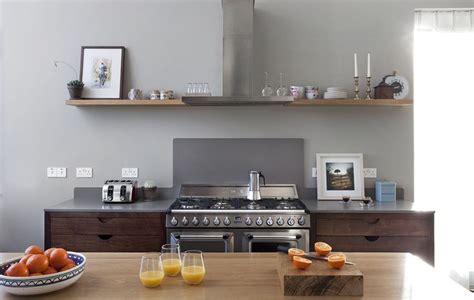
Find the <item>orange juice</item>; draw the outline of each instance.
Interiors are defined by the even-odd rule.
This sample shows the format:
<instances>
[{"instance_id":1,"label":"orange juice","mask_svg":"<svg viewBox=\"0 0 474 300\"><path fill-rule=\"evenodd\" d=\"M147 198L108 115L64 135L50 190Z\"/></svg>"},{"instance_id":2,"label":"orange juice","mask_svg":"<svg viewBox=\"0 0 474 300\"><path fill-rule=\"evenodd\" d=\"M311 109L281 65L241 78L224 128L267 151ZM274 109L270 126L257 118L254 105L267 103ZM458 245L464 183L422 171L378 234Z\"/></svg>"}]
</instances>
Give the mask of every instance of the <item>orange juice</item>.
<instances>
[{"instance_id":1,"label":"orange juice","mask_svg":"<svg viewBox=\"0 0 474 300\"><path fill-rule=\"evenodd\" d=\"M205 275L205 268L202 266L187 266L182 268L181 273L182 276L185 282L192 285L199 284L204 279Z\"/></svg>"},{"instance_id":2,"label":"orange juice","mask_svg":"<svg viewBox=\"0 0 474 300\"><path fill-rule=\"evenodd\" d=\"M145 287L155 287L160 285L164 277L164 273L161 271L146 271L140 273L140 279L142 283Z\"/></svg>"},{"instance_id":3,"label":"orange juice","mask_svg":"<svg viewBox=\"0 0 474 300\"><path fill-rule=\"evenodd\" d=\"M163 259L162 264L163 262L163 266L164 274L168 276L173 276L178 275L181 269L181 262L179 259L175 258L169 258L167 259Z\"/></svg>"}]
</instances>

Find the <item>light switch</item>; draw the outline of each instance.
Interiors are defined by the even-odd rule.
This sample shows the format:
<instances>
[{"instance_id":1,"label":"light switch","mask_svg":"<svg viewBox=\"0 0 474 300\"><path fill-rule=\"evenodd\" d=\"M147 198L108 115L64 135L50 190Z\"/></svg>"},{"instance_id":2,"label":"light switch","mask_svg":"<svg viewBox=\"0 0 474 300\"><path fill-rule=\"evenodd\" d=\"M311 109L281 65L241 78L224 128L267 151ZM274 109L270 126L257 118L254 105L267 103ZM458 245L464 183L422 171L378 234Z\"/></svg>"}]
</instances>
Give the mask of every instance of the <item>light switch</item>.
<instances>
[{"instance_id":1,"label":"light switch","mask_svg":"<svg viewBox=\"0 0 474 300\"><path fill-rule=\"evenodd\" d=\"M76 168L76 177L79 178L92 178L93 176L93 168L87 167L80 167Z\"/></svg>"},{"instance_id":2,"label":"light switch","mask_svg":"<svg viewBox=\"0 0 474 300\"><path fill-rule=\"evenodd\" d=\"M122 178L138 178L138 168L122 168Z\"/></svg>"},{"instance_id":3,"label":"light switch","mask_svg":"<svg viewBox=\"0 0 474 300\"><path fill-rule=\"evenodd\" d=\"M312 170L312 177L315 178L317 177L317 168L313 167Z\"/></svg>"}]
</instances>

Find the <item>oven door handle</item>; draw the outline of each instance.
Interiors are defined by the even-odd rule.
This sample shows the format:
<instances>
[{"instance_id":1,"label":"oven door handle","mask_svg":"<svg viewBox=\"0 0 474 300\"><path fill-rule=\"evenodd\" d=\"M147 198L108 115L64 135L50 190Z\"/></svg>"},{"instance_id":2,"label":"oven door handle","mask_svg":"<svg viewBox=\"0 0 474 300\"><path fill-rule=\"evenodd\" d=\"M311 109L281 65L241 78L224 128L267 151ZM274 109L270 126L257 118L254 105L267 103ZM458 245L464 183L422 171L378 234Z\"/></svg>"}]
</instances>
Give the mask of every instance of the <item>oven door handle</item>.
<instances>
[{"instance_id":1,"label":"oven door handle","mask_svg":"<svg viewBox=\"0 0 474 300\"><path fill-rule=\"evenodd\" d=\"M256 241L261 240L267 240L288 241L294 241L297 243L297 247L299 245L299 241L302 237L303 236L299 234L293 235L287 235L289 236L283 235L262 235L246 234L246 237L248 241L248 252L251 253L252 251L252 245L255 239Z\"/></svg>"},{"instance_id":2,"label":"oven door handle","mask_svg":"<svg viewBox=\"0 0 474 300\"><path fill-rule=\"evenodd\" d=\"M228 234L218 235L213 235L209 234L205 235L201 235L183 234L178 234L173 236L178 240L227 240L229 239L229 235Z\"/></svg>"},{"instance_id":3,"label":"oven door handle","mask_svg":"<svg viewBox=\"0 0 474 300\"><path fill-rule=\"evenodd\" d=\"M293 235L284 236L286 235L259 235L247 234L246 236L248 240L255 240L253 239L260 240L282 240L293 241L297 241L303 237L299 234Z\"/></svg>"}]
</instances>

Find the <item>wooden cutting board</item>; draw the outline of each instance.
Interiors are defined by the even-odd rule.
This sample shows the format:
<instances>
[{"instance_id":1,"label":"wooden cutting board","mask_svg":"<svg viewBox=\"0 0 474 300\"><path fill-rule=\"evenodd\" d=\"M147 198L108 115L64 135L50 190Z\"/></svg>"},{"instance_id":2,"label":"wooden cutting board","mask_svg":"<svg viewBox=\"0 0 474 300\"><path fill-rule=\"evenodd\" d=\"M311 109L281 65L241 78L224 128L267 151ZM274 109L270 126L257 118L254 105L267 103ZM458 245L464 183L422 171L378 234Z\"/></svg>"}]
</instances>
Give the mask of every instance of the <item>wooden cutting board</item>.
<instances>
[{"instance_id":1,"label":"wooden cutting board","mask_svg":"<svg viewBox=\"0 0 474 300\"><path fill-rule=\"evenodd\" d=\"M280 280L285 296L363 296L363 275L356 265L346 265L339 270L331 268L326 261L318 260L312 260L312 265L305 270L300 270L294 267L289 257L286 253L278 252L278 271Z\"/></svg>"}]
</instances>

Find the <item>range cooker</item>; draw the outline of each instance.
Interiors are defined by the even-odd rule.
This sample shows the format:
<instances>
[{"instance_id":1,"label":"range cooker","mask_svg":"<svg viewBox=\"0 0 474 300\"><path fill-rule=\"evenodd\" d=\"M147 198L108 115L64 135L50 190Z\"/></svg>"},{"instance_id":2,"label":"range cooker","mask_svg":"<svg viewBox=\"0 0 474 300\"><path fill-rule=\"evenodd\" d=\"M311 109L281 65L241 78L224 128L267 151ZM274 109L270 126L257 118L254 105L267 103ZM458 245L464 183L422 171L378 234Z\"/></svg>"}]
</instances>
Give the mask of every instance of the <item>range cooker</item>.
<instances>
[{"instance_id":1,"label":"range cooker","mask_svg":"<svg viewBox=\"0 0 474 300\"><path fill-rule=\"evenodd\" d=\"M298 198L297 190L295 184L268 184L260 187L261 200L248 200L247 197L249 189L248 185L203 185L187 184L181 186L179 197L171 206L166 218L166 223L168 243L175 244L180 244L182 250L197 249L209 252L270 252L277 251L277 247L281 245L309 250L309 238L310 218L305 206Z\"/></svg>"}]
</instances>

